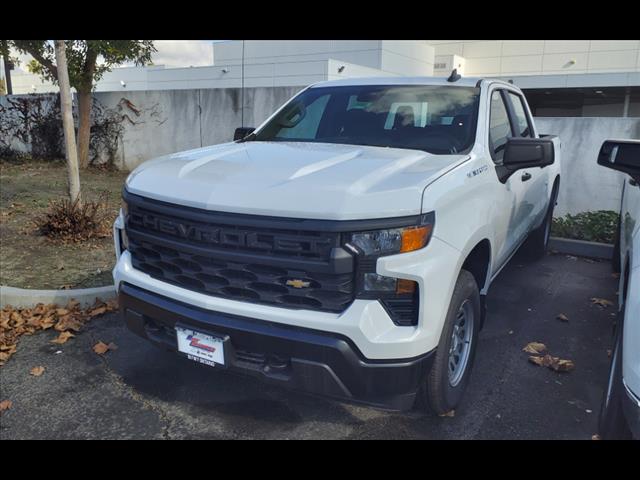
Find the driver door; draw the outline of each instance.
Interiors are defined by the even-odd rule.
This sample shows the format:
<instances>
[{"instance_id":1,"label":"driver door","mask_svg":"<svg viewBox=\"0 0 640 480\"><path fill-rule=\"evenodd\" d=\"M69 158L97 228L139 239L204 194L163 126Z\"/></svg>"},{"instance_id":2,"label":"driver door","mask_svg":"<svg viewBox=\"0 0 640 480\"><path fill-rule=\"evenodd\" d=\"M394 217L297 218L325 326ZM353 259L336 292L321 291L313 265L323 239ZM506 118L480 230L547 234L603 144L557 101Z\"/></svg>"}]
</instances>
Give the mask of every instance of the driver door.
<instances>
[{"instance_id":1,"label":"driver door","mask_svg":"<svg viewBox=\"0 0 640 480\"><path fill-rule=\"evenodd\" d=\"M494 237L496 241L496 269L501 268L528 233L529 218L534 206L527 202L527 193L528 187L526 183L530 178L526 169L510 176L503 184L496 176L498 192L498 201L494 206ZM490 91L489 134L488 148L495 165L501 165L507 140L516 135L507 109L507 90L499 88Z\"/></svg>"}]
</instances>

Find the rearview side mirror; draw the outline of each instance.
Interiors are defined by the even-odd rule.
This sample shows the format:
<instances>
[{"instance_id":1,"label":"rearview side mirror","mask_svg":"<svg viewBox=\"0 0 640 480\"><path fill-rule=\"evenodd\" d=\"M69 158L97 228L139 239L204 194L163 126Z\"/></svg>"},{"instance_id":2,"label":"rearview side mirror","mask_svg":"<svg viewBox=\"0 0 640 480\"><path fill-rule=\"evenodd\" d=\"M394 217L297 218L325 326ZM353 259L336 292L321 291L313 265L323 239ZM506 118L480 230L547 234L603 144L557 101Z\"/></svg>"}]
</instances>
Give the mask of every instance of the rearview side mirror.
<instances>
[{"instance_id":1,"label":"rearview side mirror","mask_svg":"<svg viewBox=\"0 0 640 480\"><path fill-rule=\"evenodd\" d=\"M601 147L597 161L599 165L629 174L635 181L640 183L640 140L606 140Z\"/></svg>"},{"instance_id":2,"label":"rearview side mirror","mask_svg":"<svg viewBox=\"0 0 640 480\"><path fill-rule=\"evenodd\" d=\"M235 129L233 140L236 141L241 140L250 134L256 129L252 127L239 127Z\"/></svg>"},{"instance_id":3,"label":"rearview side mirror","mask_svg":"<svg viewBox=\"0 0 640 480\"><path fill-rule=\"evenodd\" d=\"M542 167L553 164L555 156L553 140L549 137L541 138L530 138L514 137L508 139L505 145L503 160L503 164L496 167L500 181L505 182L515 171L527 168Z\"/></svg>"}]
</instances>

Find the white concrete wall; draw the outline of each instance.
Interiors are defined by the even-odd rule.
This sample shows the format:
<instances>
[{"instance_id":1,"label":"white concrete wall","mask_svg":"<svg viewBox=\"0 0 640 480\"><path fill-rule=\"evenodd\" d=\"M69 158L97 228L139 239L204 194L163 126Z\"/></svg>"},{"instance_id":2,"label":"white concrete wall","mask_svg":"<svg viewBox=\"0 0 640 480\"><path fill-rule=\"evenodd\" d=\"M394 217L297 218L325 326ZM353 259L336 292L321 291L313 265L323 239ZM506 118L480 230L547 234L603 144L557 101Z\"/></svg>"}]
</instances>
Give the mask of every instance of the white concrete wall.
<instances>
[{"instance_id":1,"label":"white concrete wall","mask_svg":"<svg viewBox=\"0 0 640 480\"><path fill-rule=\"evenodd\" d=\"M554 215L562 216L568 213L574 214L585 211L602 210L619 210L621 188L625 175L603 167L599 167L596 163L597 154L605 139L640 139L640 118L622 118L588 117L575 118L567 117L536 117L535 121L538 131L542 134L551 134L558 135L562 143L562 175L558 203Z\"/></svg>"},{"instance_id":2,"label":"white concrete wall","mask_svg":"<svg viewBox=\"0 0 640 480\"><path fill-rule=\"evenodd\" d=\"M428 40L435 48L435 54L440 60L446 56L457 55L466 59L465 74L469 76L498 76L599 73L640 72L640 40ZM436 75L448 75L450 71L438 69Z\"/></svg>"}]
</instances>

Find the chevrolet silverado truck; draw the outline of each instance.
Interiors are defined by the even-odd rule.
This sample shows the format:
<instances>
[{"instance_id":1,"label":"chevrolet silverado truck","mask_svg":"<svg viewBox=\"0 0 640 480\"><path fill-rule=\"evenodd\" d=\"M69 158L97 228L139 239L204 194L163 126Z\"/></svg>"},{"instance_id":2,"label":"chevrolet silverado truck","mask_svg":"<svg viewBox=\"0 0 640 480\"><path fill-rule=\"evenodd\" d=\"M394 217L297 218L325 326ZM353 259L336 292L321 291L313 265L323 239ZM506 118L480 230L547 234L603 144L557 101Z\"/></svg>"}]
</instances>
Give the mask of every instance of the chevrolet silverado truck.
<instances>
[{"instance_id":1,"label":"chevrolet silverado truck","mask_svg":"<svg viewBox=\"0 0 640 480\"><path fill-rule=\"evenodd\" d=\"M533 259L544 255L560 181L559 138L539 135L523 93L515 85L498 80L462 78L455 72L448 78L363 78L323 82L306 87L256 129L237 129L236 141L169 155L143 163L130 174L123 190L123 206L113 228L118 260L113 273L124 321L133 332L195 361L229 371L250 374L272 383L308 392L392 410L407 410L417 404L440 415L456 408L467 386L485 313L485 299L492 281L522 244Z\"/></svg>"},{"instance_id":2,"label":"chevrolet silverado truck","mask_svg":"<svg viewBox=\"0 0 640 480\"><path fill-rule=\"evenodd\" d=\"M602 439L640 439L640 185L640 140L607 140L602 145L597 161L599 165L622 172L625 176L623 185L619 228L613 258L614 270L620 273L618 296L619 309L616 324L607 386L603 398L599 419L599 432Z\"/></svg>"}]
</instances>

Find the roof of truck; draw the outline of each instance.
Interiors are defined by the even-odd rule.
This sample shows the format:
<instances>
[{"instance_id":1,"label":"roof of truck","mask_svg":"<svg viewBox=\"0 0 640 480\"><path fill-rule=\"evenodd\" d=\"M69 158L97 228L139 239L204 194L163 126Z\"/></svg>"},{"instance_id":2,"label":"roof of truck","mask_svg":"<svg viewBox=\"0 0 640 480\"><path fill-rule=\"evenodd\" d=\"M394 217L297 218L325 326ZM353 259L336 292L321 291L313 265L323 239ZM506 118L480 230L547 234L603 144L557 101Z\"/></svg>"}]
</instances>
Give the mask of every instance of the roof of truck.
<instances>
[{"instance_id":1,"label":"roof of truck","mask_svg":"<svg viewBox=\"0 0 640 480\"><path fill-rule=\"evenodd\" d=\"M324 81L313 84L310 88L337 86L379 85L443 85L454 86L475 87L479 81L484 80L512 85L502 80L479 77L462 77L458 80L454 82L449 82L446 77L411 77L389 76L387 77L358 77Z\"/></svg>"}]
</instances>

